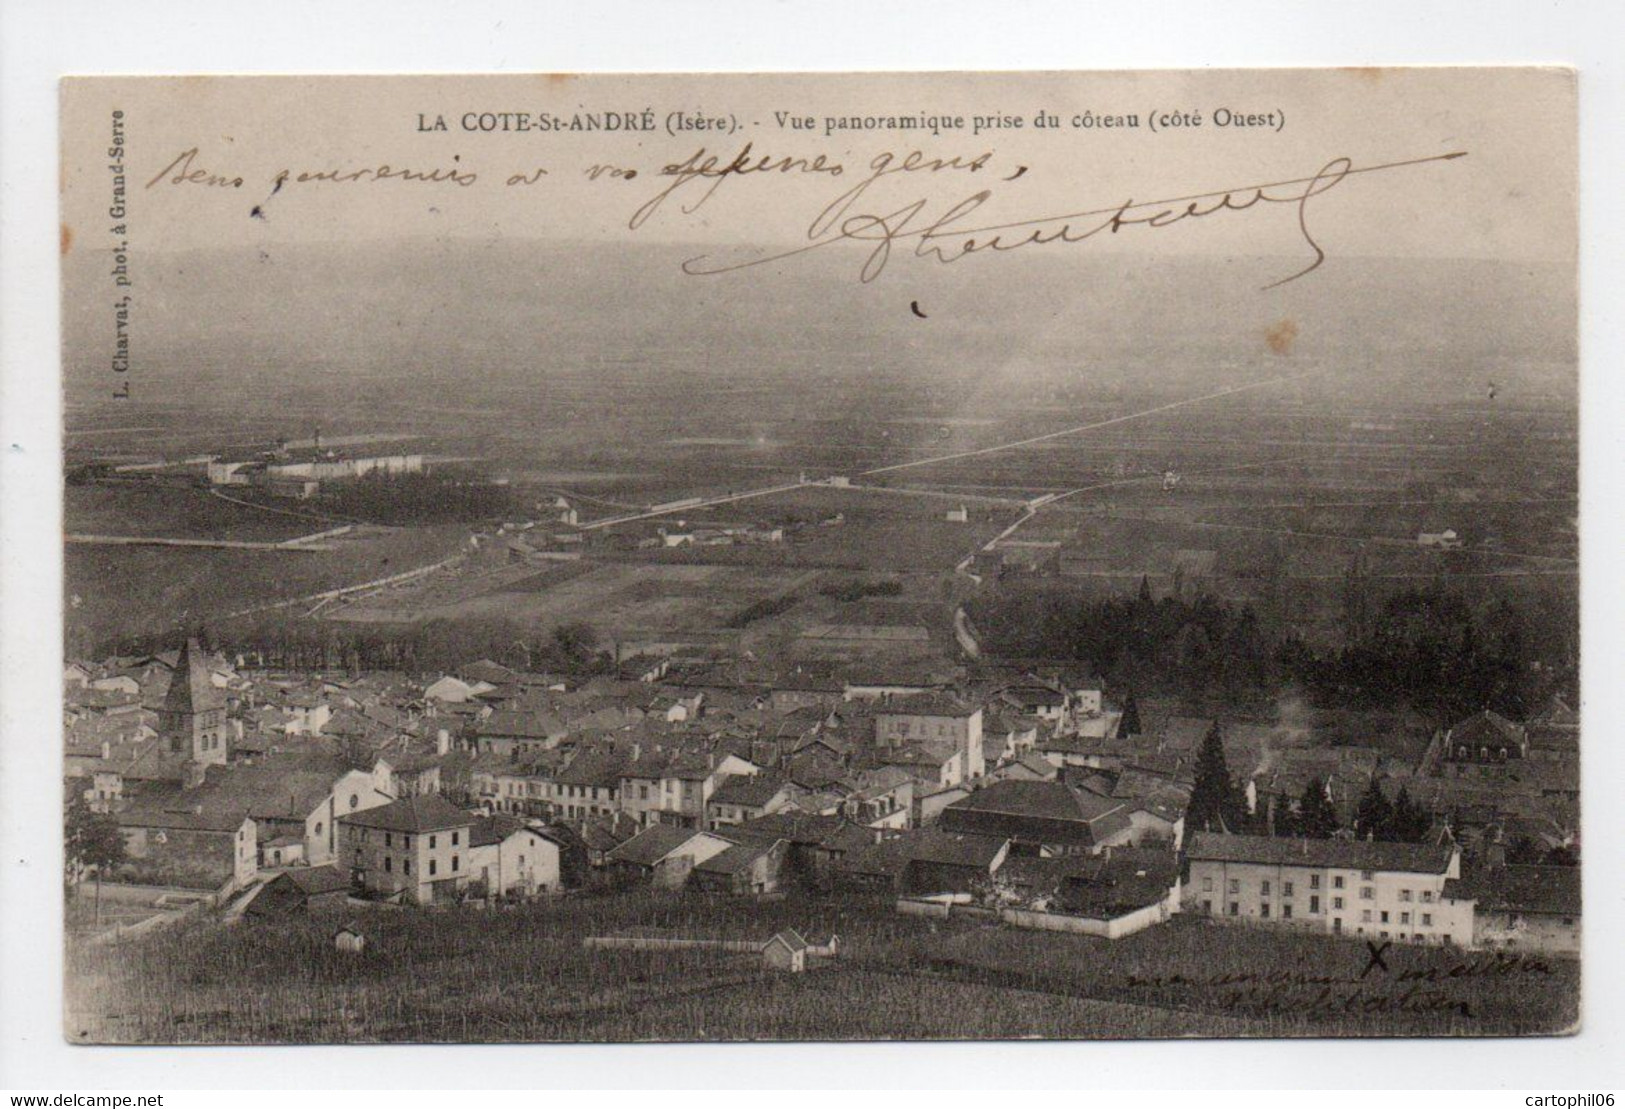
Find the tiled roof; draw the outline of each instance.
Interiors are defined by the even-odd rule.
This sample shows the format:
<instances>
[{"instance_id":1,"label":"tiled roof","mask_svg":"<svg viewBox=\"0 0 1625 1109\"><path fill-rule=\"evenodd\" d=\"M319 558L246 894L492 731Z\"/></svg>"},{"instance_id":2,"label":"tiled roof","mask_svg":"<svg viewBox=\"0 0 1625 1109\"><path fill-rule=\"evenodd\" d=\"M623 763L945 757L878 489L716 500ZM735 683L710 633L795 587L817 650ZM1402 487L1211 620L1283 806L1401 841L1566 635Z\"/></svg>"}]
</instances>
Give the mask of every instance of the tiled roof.
<instances>
[{"instance_id":1,"label":"tiled roof","mask_svg":"<svg viewBox=\"0 0 1625 1109\"><path fill-rule=\"evenodd\" d=\"M226 699L224 693L213 685L206 661L195 640L189 639L178 656L173 677L163 705L165 711L189 714L224 708Z\"/></svg>"},{"instance_id":2,"label":"tiled roof","mask_svg":"<svg viewBox=\"0 0 1625 1109\"><path fill-rule=\"evenodd\" d=\"M1008 841L1001 837L949 832L935 827L905 833L898 838L910 862L960 866L989 869Z\"/></svg>"},{"instance_id":3,"label":"tiled roof","mask_svg":"<svg viewBox=\"0 0 1625 1109\"><path fill-rule=\"evenodd\" d=\"M1478 910L1559 914L1578 917L1581 911L1581 874L1578 866L1549 866L1512 865L1496 867L1479 866L1463 872L1462 878L1446 887L1446 896L1475 899Z\"/></svg>"},{"instance_id":4,"label":"tiled roof","mask_svg":"<svg viewBox=\"0 0 1625 1109\"><path fill-rule=\"evenodd\" d=\"M583 751L575 757L556 779L558 784L605 788L617 788L620 782L627 760L611 751Z\"/></svg>"},{"instance_id":5,"label":"tiled roof","mask_svg":"<svg viewBox=\"0 0 1625 1109\"><path fill-rule=\"evenodd\" d=\"M735 775L728 777L710 798L710 803L757 807L767 804L786 784L783 779L770 775L761 774L757 775Z\"/></svg>"},{"instance_id":6,"label":"tiled roof","mask_svg":"<svg viewBox=\"0 0 1625 1109\"><path fill-rule=\"evenodd\" d=\"M1056 781L1005 780L975 791L969 796L948 806L948 810L971 811L1057 820L1092 822L1123 809L1122 802Z\"/></svg>"},{"instance_id":7,"label":"tiled roof","mask_svg":"<svg viewBox=\"0 0 1625 1109\"><path fill-rule=\"evenodd\" d=\"M736 844L695 865L695 870L714 874L731 875L747 870L760 858L770 853L780 841L764 841L754 843Z\"/></svg>"},{"instance_id":8,"label":"tiled roof","mask_svg":"<svg viewBox=\"0 0 1625 1109\"><path fill-rule=\"evenodd\" d=\"M608 855L609 860L644 866L653 866L697 834L694 830L663 824L655 824L613 848Z\"/></svg>"},{"instance_id":9,"label":"tiled roof","mask_svg":"<svg viewBox=\"0 0 1625 1109\"><path fill-rule=\"evenodd\" d=\"M500 843L515 833L527 828L526 822L518 817L506 814L494 814L490 816L476 817L472 821L469 837L469 847L489 846Z\"/></svg>"},{"instance_id":10,"label":"tiled roof","mask_svg":"<svg viewBox=\"0 0 1625 1109\"><path fill-rule=\"evenodd\" d=\"M283 876L308 896L312 896L350 889L351 883L348 874L344 873L335 864L310 867L296 867L283 872Z\"/></svg>"},{"instance_id":11,"label":"tiled roof","mask_svg":"<svg viewBox=\"0 0 1625 1109\"><path fill-rule=\"evenodd\" d=\"M471 814L457 808L437 793L406 798L381 806L341 816L340 823L397 832L424 833L469 826L476 820Z\"/></svg>"},{"instance_id":12,"label":"tiled roof","mask_svg":"<svg viewBox=\"0 0 1625 1109\"><path fill-rule=\"evenodd\" d=\"M495 711L492 715L477 726L477 734L482 737L508 737L526 739L546 739L563 735L566 730L564 723L553 713L540 709L503 708Z\"/></svg>"},{"instance_id":13,"label":"tiled roof","mask_svg":"<svg viewBox=\"0 0 1625 1109\"><path fill-rule=\"evenodd\" d=\"M1450 743L1471 746L1479 744L1491 745L1518 744L1523 740L1523 729L1492 710L1486 709L1459 722L1450 730Z\"/></svg>"},{"instance_id":14,"label":"tiled roof","mask_svg":"<svg viewBox=\"0 0 1625 1109\"><path fill-rule=\"evenodd\" d=\"M1454 850L1445 846L1360 840L1318 839L1233 835L1199 832L1192 836L1186 848L1188 858L1195 860L1395 872L1441 874L1448 869Z\"/></svg>"},{"instance_id":15,"label":"tiled roof","mask_svg":"<svg viewBox=\"0 0 1625 1109\"><path fill-rule=\"evenodd\" d=\"M970 704L952 695L935 693L921 693L900 697L894 697L876 706L876 715L902 715L968 717L980 710L980 706Z\"/></svg>"}]
</instances>

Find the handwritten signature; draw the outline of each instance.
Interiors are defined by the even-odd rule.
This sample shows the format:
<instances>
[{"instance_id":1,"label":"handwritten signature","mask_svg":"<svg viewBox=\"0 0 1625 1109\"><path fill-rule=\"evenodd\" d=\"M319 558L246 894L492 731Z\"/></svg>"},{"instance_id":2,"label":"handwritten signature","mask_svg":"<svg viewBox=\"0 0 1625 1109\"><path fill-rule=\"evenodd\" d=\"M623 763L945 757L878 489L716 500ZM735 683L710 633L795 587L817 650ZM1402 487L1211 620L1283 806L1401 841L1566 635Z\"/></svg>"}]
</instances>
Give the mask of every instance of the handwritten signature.
<instances>
[{"instance_id":1,"label":"handwritten signature","mask_svg":"<svg viewBox=\"0 0 1625 1109\"><path fill-rule=\"evenodd\" d=\"M994 197L993 189L982 189L931 215L931 201L922 197L886 213L847 213L878 176L874 174L821 210L809 226L807 245L739 261L724 261L705 254L684 261L682 271L692 276L720 275L778 262L845 242L867 246L859 271L860 282L871 283L886 269L896 249L909 249L913 257L949 264L977 254L1009 252L1033 246L1074 244L1135 228L1163 229L1189 221L1278 205L1295 206L1299 233L1313 256L1305 267L1264 287L1274 289L1318 270L1327 257L1310 228L1310 202L1355 176L1449 161L1466 156L1466 150L1449 153L1363 166L1340 155L1310 175L1144 201L1129 198L1114 204L1058 214L993 223L975 223L971 217ZM808 167L792 159L750 159L747 155L731 163L694 157L675 174L677 180L639 210L631 226L635 229L677 188L693 180L709 180L701 204L728 175L744 172L808 172ZM972 168L971 160L929 160L917 153L899 161L887 154L883 171L895 172L912 159L913 169Z\"/></svg>"}]
</instances>

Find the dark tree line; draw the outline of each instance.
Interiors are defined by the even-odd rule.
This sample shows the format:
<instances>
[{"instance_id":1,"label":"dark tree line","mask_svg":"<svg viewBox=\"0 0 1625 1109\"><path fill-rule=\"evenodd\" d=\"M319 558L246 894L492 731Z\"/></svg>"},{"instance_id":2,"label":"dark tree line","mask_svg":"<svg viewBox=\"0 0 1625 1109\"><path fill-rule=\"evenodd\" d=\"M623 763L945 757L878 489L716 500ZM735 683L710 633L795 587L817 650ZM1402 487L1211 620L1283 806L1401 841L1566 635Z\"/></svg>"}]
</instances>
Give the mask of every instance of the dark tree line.
<instances>
[{"instance_id":1,"label":"dark tree line","mask_svg":"<svg viewBox=\"0 0 1625 1109\"><path fill-rule=\"evenodd\" d=\"M514 499L509 486L482 480L459 478L447 473L425 473L388 475L375 473L356 480L326 482L311 503L323 512L390 526L406 526L454 523L470 523L501 518L511 512Z\"/></svg>"},{"instance_id":2,"label":"dark tree line","mask_svg":"<svg viewBox=\"0 0 1625 1109\"><path fill-rule=\"evenodd\" d=\"M520 671L547 671L585 677L614 672L614 660L595 629L584 623L564 624L544 633L505 618L438 619L404 627L365 627L302 619L287 613L266 613L223 627L206 626L199 630L205 647L243 655L250 665L287 670L392 670L415 674L444 673L485 658Z\"/></svg>"},{"instance_id":3,"label":"dark tree line","mask_svg":"<svg viewBox=\"0 0 1625 1109\"><path fill-rule=\"evenodd\" d=\"M1304 686L1322 702L1359 705L1407 703L1441 727L1487 707L1513 719L1525 719L1532 707L1564 683L1565 675L1532 666L1540 657L1531 647L1521 612L1504 598L1479 615L1457 594L1439 587L1406 591L1389 598L1375 615L1362 621L1340 653L1322 657L1294 638L1286 640L1276 654L1283 673Z\"/></svg>"},{"instance_id":4,"label":"dark tree line","mask_svg":"<svg viewBox=\"0 0 1625 1109\"><path fill-rule=\"evenodd\" d=\"M1198 751L1193 789L1187 808L1185 819L1187 832L1196 831L1227 832L1233 834L1246 834L1253 830L1243 791L1230 774L1223 746L1221 726L1215 722L1207 732Z\"/></svg>"},{"instance_id":5,"label":"dark tree line","mask_svg":"<svg viewBox=\"0 0 1625 1109\"><path fill-rule=\"evenodd\" d=\"M1411 799L1407 787L1402 785L1396 796L1391 802L1374 778L1369 783L1357 806L1353 831L1360 838L1382 841L1407 842L1422 842L1433 827L1433 815Z\"/></svg>"},{"instance_id":6,"label":"dark tree line","mask_svg":"<svg viewBox=\"0 0 1625 1109\"><path fill-rule=\"evenodd\" d=\"M1194 785L1186 813L1186 831L1210 831L1237 834L1261 834L1272 830L1277 836L1330 838L1343 830L1342 822L1327 793L1325 781L1318 778L1308 781L1295 802L1279 807L1268 821L1263 812L1249 813L1243 788L1230 773L1224 750L1222 726L1216 722L1207 732L1197 754ZM1412 800L1405 785L1391 802L1374 778L1359 801L1351 833L1357 837L1382 841L1423 842L1433 827L1432 814Z\"/></svg>"},{"instance_id":7,"label":"dark tree line","mask_svg":"<svg viewBox=\"0 0 1625 1109\"><path fill-rule=\"evenodd\" d=\"M994 655L1085 660L1120 688L1170 688L1195 695L1218 692L1241 699L1273 685L1275 652L1251 606L1232 606L1206 593L1189 600L1174 596L1156 599L1144 580L1135 597L1090 598L1070 589L1042 586L1002 590L971 600L968 613Z\"/></svg>"},{"instance_id":8,"label":"dark tree line","mask_svg":"<svg viewBox=\"0 0 1625 1109\"><path fill-rule=\"evenodd\" d=\"M1251 606L1234 606L1204 593L1190 600L1175 595L1157 598L1144 580L1135 595L1098 598L1055 584L1006 587L974 598L966 607L991 654L1014 657L1086 660L1118 689L1160 690L1192 698L1218 694L1231 703L1267 701L1289 687L1303 689L1318 706L1356 708L1409 705L1443 727L1486 707L1520 720L1554 692L1572 692L1574 673L1562 646L1529 632L1523 612L1504 598L1477 612L1461 595L1441 586L1403 591L1346 623L1344 647L1319 652L1294 635L1281 636L1264 628Z\"/></svg>"}]
</instances>

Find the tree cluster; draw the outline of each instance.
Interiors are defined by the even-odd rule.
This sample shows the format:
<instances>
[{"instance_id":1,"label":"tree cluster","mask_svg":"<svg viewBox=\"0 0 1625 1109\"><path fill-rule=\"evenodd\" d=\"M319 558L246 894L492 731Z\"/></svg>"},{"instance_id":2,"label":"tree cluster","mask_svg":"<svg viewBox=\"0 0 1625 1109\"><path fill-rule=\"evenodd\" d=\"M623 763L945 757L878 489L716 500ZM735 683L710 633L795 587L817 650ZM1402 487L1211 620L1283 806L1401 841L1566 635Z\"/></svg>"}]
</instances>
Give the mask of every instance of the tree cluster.
<instances>
[{"instance_id":1,"label":"tree cluster","mask_svg":"<svg viewBox=\"0 0 1625 1109\"><path fill-rule=\"evenodd\" d=\"M1247 698L1273 685L1275 655L1251 606L1234 607L1204 592L1191 601L1175 596L1155 597L1145 581L1134 597L1091 598L1075 590L1049 585L1005 587L973 599L966 608L992 654L1016 657L1086 660L1121 688L1168 688L1197 695L1216 690L1234 698Z\"/></svg>"},{"instance_id":2,"label":"tree cluster","mask_svg":"<svg viewBox=\"0 0 1625 1109\"><path fill-rule=\"evenodd\" d=\"M1204 737L1198 752L1195 770L1195 781L1185 817L1187 831L1208 831L1241 834L1251 831L1251 821L1244 794L1230 774L1225 755L1221 727L1216 721Z\"/></svg>"},{"instance_id":3,"label":"tree cluster","mask_svg":"<svg viewBox=\"0 0 1625 1109\"><path fill-rule=\"evenodd\" d=\"M285 612L261 614L226 627L201 628L204 645L244 655L250 665L290 670L392 670L416 674L448 672L485 658L521 671L546 671L585 677L614 672L614 661L595 628L583 622L564 624L543 633L506 618L437 619L405 627L368 627L304 620Z\"/></svg>"},{"instance_id":4,"label":"tree cluster","mask_svg":"<svg viewBox=\"0 0 1625 1109\"><path fill-rule=\"evenodd\" d=\"M1283 672L1316 694L1317 700L1356 705L1408 703L1442 727L1487 707L1514 719L1521 719L1563 676L1530 665L1543 657L1560 658L1562 651L1534 649L1520 610L1503 599L1479 615L1459 595L1440 587L1407 590L1388 598L1376 613L1350 626L1347 645L1337 654L1324 658L1292 637L1280 644L1275 657Z\"/></svg>"},{"instance_id":5,"label":"tree cluster","mask_svg":"<svg viewBox=\"0 0 1625 1109\"><path fill-rule=\"evenodd\" d=\"M1406 787L1402 785L1396 797L1390 801L1375 777L1368 785L1357 806L1353 830L1359 838L1382 841L1422 843L1434 824L1431 814L1412 800Z\"/></svg>"},{"instance_id":6,"label":"tree cluster","mask_svg":"<svg viewBox=\"0 0 1625 1109\"><path fill-rule=\"evenodd\" d=\"M311 503L325 513L391 526L405 526L476 522L502 518L513 510L511 487L482 480L463 480L444 473L424 473L389 475L375 473L356 480L327 482Z\"/></svg>"},{"instance_id":7,"label":"tree cluster","mask_svg":"<svg viewBox=\"0 0 1625 1109\"><path fill-rule=\"evenodd\" d=\"M64 817L64 845L65 883L70 886L77 884L87 872L94 871L98 877L127 861L126 843L117 823L110 815L93 811L80 791L71 789Z\"/></svg>"}]
</instances>

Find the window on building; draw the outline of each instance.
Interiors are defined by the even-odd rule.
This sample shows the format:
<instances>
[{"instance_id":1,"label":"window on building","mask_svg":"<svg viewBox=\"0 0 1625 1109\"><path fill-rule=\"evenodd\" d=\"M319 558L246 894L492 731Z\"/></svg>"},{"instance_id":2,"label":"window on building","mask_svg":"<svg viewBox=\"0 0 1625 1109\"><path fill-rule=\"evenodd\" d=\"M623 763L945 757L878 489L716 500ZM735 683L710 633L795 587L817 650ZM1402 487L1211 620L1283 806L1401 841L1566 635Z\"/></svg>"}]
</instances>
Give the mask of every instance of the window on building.
<instances>
[{"instance_id":1,"label":"window on building","mask_svg":"<svg viewBox=\"0 0 1625 1109\"><path fill-rule=\"evenodd\" d=\"M1411 924L1411 914L1408 910L1400 913L1400 924Z\"/></svg>"},{"instance_id":2,"label":"window on building","mask_svg":"<svg viewBox=\"0 0 1625 1109\"><path fill-rule=\"evenodd\" d=\"M1421 916L1421 922L1423 926L1431 927L1433 922L1431 913L1423 913Z\"/></svg>"},{"instance_id":3,"label":"window on building","mask_svg":"<svg viewBox=\"0 0 1625 1109\"><path fill-rule=\"evenodd\" d=\"M318 837L323 834L323 822L318 821L315 826L315 833Z\"/></svg>"},{"instance_id":4,"label":"window on building","mask_svg":"<svg viewBox=\"0 0 1625 1109\"><path fill-rule=\"evenodd\" d=\"M430 835L428 845L431 850L437 847L437 837L434 835Z\"/></svg>"},{"instance_id":5,"label":"window on building","mask_svg":"<svg viewBox=\"0 0 1625 1109\"><path fill-rule=\"evenodd\" d=\"M1260 891L1262 896L1269 896L1271 891L1271 882L1268 880L1262 880Z\"/></svg>"},{"instance_id":6,"label":"window on building","mask_svg":"<svg viewBox=\"0 0 1625 1109\"><path fill-rule=\"evenodd\" d=\"M1211 899L1203 899L1201 902L1202 912L1206 915L1212 915L1212 903Z\"/></svg>"},{"instance_id":7,"label":"window on building","mask_svg":"<svg viewBox=\"0 0 1625 1109\"><path fill-rule=\"evenodd\" d=\"M386 855L384 859L384 868L387 873L392 872L392 866L393 860L391 856Z\"/></svg>"},{"instance_id":8,"label":"window on building","mask_svg":"<svg viewBox=\"0 0 1625 1109\"><path fill-rule=\"evenodd\" d=\"M1387 911L1381 911L1380 919L1382 923L1389 923L1390 917L1390 913Z\"/></svg>"},{"instance_id":9,"label":"window on building","mask_svg":"<svg viewBox=\"0 0 1625 1109\"><path fill-rule=\"evenodd\" d=\"M1239 902L1233 901L1229 903L1229 915L1233 917L1239 916Z\"/></svg>"},{"instance_id":10,"label":"window on building","mask_svg":"<svg viewBox=\"0 0 1625 1109\"><path fill-rule=\"evenodd\" d=\"M1310 877L1310 888L1313 890L1319 890L1321 887L1321 876L1318 874L1312 874Z\"/></svg>"},{"instance_id":11,"label":"window on building","mask_svg":"<svg viewBox=\"0 0 1625 1109\"><path fill-rule=\"evenodd\" d=\"M1421 892L1420 900L1424 903L1432 903L1434 899L1434 895L1432 891L1425 890Z\"/></svg>"},{"instance_id":12,"label":"window on building","mask_svg":"<svg viewBox=\"0 0 1625 1109\"><path fill-rule=\"evenodd\" d=\"M1309 911L1313 914L1319 914L1321 911L1321 904L1319 895L1311 895L1309 903Z\"/></svg>"},{"instance_id":13,"label":"window on building","mask_svg":"<svg viewBox=\"0 0 1625 1109\"><path fill-rule=\"evenodd\" d=\"M1372 910L1362 910L1361 915L1361 921L1364 923L1368 923L1372 921Z\"/></svg>"},{"instance_id":14,"label":"window on building","mask_svg":"<svg viewBox=\"0 0 1625 1109\"><path fill-rule=\"evenodd\" d=\"M1238 894L1240 891L1240 882L1236 879L1231 879L1228 883L1228 892L1232 894Z\"/></svg>"},{"instance_id":15,"label":"window on building","mask_svg":"<svg viewBox=\"0 0 1625 1109\"><path fill-rule=\"evenodd\" d=\"M1360 892L1360 898L1364 900L1374 900L1374 887L1368 886L1362 886Z\"/></svg>"},{"instance_id":16,"label":"window on building","mask_svg":"<svg viewBox=\"0 0 1625 1109\"><path fill-rule=\"evenodd\" d=\"M437 872L437 860L431 857L429 861L429 876L435 876Z\"/></svg>"},{"instance_id":17,"label":"window on building","mask_svg":"<svg viewBox=\"0 0 1625 1109\"><path fill-rule=\"evenodd\" d=\"M451 842L453 846L459 846L460 832L454 831L452 833Z\"/></svg>"},{"instance_id":18,"label":"window on building","mask_svg":"<svg viewBox=\"0 0 1625 1109\"><path fill-rule=\"evenodd\" d=\"M1264 918L1269 918L1271 914L1271 908L1269 902L1262 902L1260 906L1260 915Z\"/></svg>"},{"instance_id":19,"label":"window on building","mask_svg":"<svg viewBox=\"0 0 1625 1109\"><path fill-rule=\"evenodd\" d=\"M1408 902L1412 900L1412 890L1408 889L1401 889L1399 893L1399 900L1402 902Z\"/></svg>"},{"instance_id":20,"label":"window on building","mask_svg":"<svg viewBox=\"0 0 1625 1109\"><path fill-rule=\"evenodd\" d=\"M403 861L403 873L409 876L411 873L411 862L410 858L405 858Z\"/></svg>"},{"instance_id":21,"label":"window on building","mask_svg":"<svg viewBox=\"0 0 1625 1109\"><path fill-rule=\"evenodd\" d=\"M1291 881L1284 881L1282 885L1282 895L1285 897L1292 897L1294 894L1294 883Z\"/></svg>"},{"instance_id":22,"label":"window on building","mask_svg":"<svg viewBox=\"0 0 1625 1109\"><path fill-rule=\"evenodd\" d=\"M1335 875L1333 878L1333 889L1344 889L1344 877L1341 875Z\"/></svg>"},{"instance_id":23,"label":"window on building","mask_svg":"<svg viewBox=\"0 0 1625 1109\"><path fill-rule=\"evenodd\" d=\"M1213 888L1213 879L1210 877L1204 877L1202 881L1202 892L1212 892Z\"/></svg>"},{"instance_id":24,"label":"window on building","mask_svg":"<svg viewBox=\"0 0 1625 1109\"><path fill-rule=\"evenodd\" d=\"M1359 875L1363 881L1370 881L1374 879L1374 872L1369 870L1362 870Z\"/></svg>"},{"instance_id":25,"label":"window on building","mask_svg":"<svg viewBox=\"0 0 1625 1109\"><path fill-rule=\"evenodd\" d=\"M358 807L359 799L357 794L352 793L349 798L349 807L353 810Z\"/></svg>"},{"instance_id":26,"label":"window on building","mask_svg":"<svg viewBox=\"0 0 1625 1109\"><path fill-rule=\"evenodd\" d=\"M387 848L393 846L392 839L392 833L385 832L384 837L384 844Z\"/></svg>"},{"instance_id":27,"label":"window on building","mask_svg":"<svg viewBox=\"0 0 1625 1109\"><path fill-rule=\"evenodd\" d=\"M451 857L451 869L454 873L459 870L459 858L455 853Z\"/></svg>"},{"instance_id":28,"label":"window on building","mask_svg":"<svg viewBox=\"0 0 1625 1109\"><path fill-rule=\"evenodd\" d=\"M1290 904L1283 904L1281 911L1282 919L1291 919L1293 916L1293 906Z\"/></svg>"}]
</instances>

